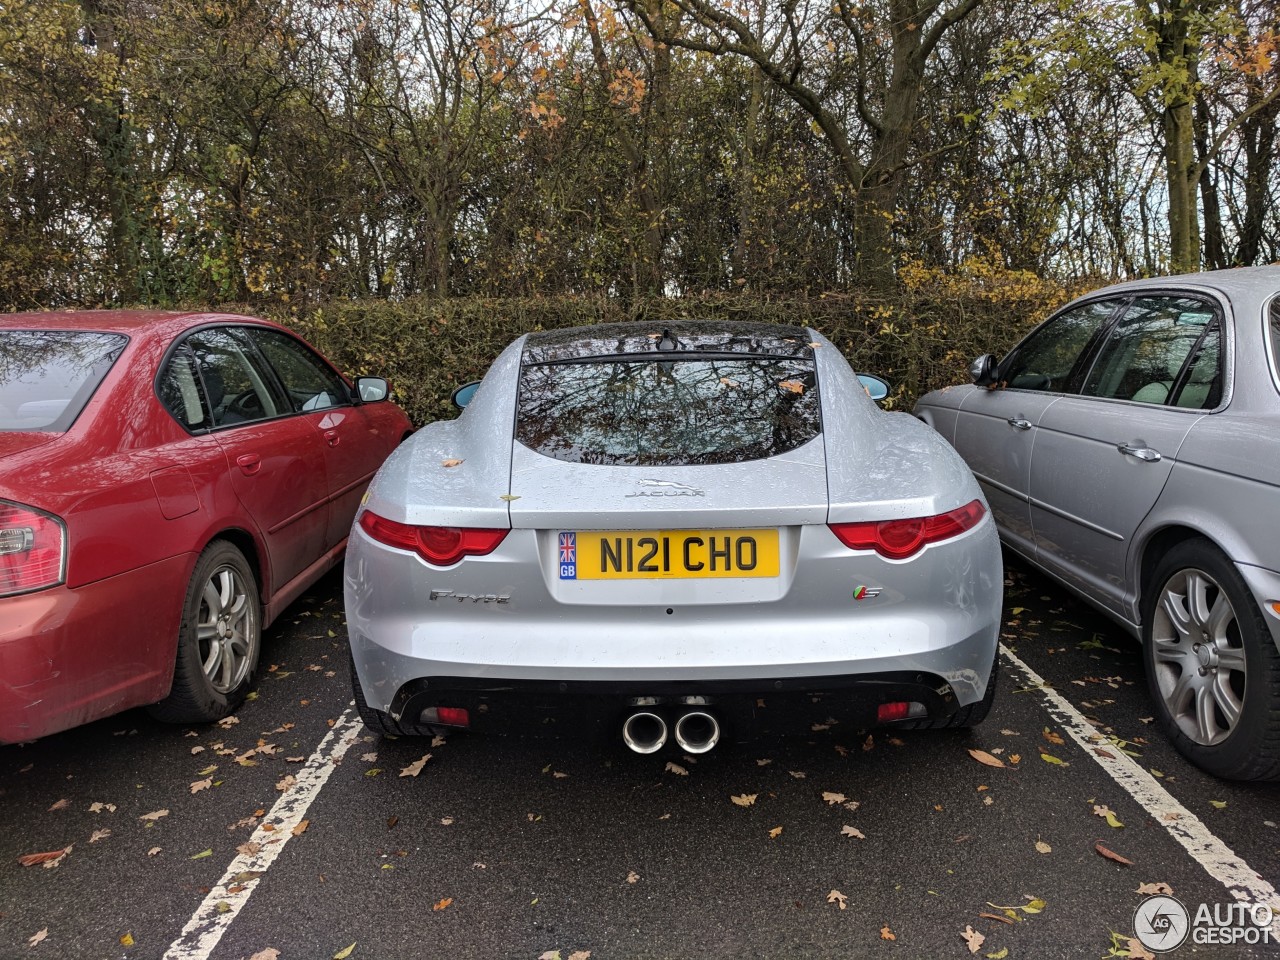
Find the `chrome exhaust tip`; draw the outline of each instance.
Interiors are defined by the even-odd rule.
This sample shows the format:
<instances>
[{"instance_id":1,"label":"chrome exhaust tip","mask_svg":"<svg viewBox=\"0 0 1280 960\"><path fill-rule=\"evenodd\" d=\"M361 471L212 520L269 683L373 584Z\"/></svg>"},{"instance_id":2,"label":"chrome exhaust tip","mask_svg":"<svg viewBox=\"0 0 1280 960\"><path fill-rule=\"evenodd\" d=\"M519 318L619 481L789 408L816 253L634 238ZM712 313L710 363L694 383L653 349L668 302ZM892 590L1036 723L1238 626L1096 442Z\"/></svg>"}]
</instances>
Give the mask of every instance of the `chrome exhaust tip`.
<instances>
[{"instance_id":1,"label":"chrome exhaust tip","mask_svg":"<svg viewBox=\"0 0 1280 960\"><path fill-rule=\"evenodd\" d=\"M706 753L715 747L721 735L720 724L713 714L703 711L692 711L682 714L675 723L674 734L677 743L686 753L697 754Z\"/></svg>"},{"instance_id":2,"label":"chrome exhaust tip","mask_svg":"<svg viewBox=\"0 0 1280 960\"><path fill-rule=\"evenodd\" d=\"M622 732L623 739L628 748L639 754L652 754L661 749L666 742L668 733L666 721L658 714L646 711L639 711L630 715L623 723Z\"/></svg>"}]
</instances>

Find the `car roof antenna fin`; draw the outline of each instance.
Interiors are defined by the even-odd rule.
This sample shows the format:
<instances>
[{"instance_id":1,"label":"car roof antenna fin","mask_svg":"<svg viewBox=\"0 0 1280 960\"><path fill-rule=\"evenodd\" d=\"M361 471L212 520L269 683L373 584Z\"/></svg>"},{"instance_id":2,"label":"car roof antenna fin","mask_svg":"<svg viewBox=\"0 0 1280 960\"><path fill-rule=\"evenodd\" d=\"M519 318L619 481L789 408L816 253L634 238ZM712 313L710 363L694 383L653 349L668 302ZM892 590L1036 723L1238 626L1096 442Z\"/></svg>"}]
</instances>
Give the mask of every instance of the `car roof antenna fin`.
<instances>
[{"instance_id":1,"label":"car roof antenna fin","mask_svg":"<svg viewBox=\"0 0 1280 960\"><path fill-rule=\"evenodd\" d=\"M664 328L661 337L656 345L656 349L660 351L673 351L677 349L679 345L678 340L673 336L668 328Z\"/></svg>"}]
</instances>

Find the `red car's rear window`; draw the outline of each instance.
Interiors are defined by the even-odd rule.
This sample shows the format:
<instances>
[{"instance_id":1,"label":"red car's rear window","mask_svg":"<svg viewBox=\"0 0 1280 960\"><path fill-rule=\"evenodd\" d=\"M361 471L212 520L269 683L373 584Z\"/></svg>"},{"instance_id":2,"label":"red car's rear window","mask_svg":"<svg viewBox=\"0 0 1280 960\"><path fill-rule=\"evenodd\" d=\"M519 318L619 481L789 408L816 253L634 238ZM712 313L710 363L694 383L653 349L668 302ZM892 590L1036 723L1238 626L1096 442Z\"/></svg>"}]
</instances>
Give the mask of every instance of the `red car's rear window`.
<instances>
[{"instance_id":1,"label":"red car's rear window","mask_svg":"<svg viewBox=\"0 0 1280 960\"><path fill-rule=\"evenodd\" d=\"M127 343L127 337L119 334L84 331L0 330L0 431L63 432L70 427Z\"/></svg>"}]
</instances>

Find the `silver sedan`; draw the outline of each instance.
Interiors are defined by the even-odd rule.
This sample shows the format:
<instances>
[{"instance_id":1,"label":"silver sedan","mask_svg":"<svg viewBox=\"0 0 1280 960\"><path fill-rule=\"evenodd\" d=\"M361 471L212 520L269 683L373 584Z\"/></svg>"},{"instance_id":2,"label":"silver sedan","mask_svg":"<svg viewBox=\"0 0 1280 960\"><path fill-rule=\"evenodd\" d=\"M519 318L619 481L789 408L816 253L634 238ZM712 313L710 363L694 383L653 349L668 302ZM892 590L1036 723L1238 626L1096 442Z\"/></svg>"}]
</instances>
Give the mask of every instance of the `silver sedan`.
<instances>
[{"instance_id":1,"label":"silver sedan","mask_svg":"<svg viewBox=\"0 0 1280 960\"><path fill-rule=\"evenodd\" d=\"M972 726L991 709L1003 583L998 538L982 494L967 467L946 443L909 414L883 412L872 399L886 390L883 381L855 374L835 347L814 330L738 323L683 323L668 329L621 323L522 336L498 357L477 389L460 390L461 417L427 426L401 445L375 477L351 534L346 560L345 595L357 703L369 728L393 735L482 726L497 714L590 707L615 718L626 744L638 753L656 752L671 738L685 753L710 750L730 723L745 731L766 708L770 717L791 706L819 721L840 716L865 725Z\"/></svg>"},{"instance_id":2,"label":"silver sedan","mask_svg":"<svg viewBox=\"0 0 1280 960\"><path fill-rule=\"evenodd\" d=\"M1006 546L1118 621L1142 642L1151 690L1164 728L1183 755L1214 775L1238 779L1280 779L1280 267L1212 272L1119 284L1082 297L1049 318L1000 361L983 355L971 367L974 384L935 391L921 398L914 412L953 443L982 483Z\"/></svg>"}]
</instances>

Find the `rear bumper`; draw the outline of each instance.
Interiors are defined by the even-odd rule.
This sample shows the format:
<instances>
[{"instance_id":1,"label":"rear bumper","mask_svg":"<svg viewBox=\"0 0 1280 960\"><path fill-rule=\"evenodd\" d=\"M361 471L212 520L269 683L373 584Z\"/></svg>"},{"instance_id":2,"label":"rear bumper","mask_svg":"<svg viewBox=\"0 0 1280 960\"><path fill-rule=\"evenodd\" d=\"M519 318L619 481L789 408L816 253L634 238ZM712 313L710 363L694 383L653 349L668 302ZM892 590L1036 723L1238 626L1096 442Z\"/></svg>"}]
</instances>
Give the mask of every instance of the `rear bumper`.
<instances>
[{"instance_id":1,"label":"rear bumper","mask_svg":"<svg viewBox=\"0 0 1280 960\"><path fill-rule=\"evenodd\" d=\"M876 725L879 705L894 702L919 703L925 712L916 719L938 720L952 715L959 707L953 688L943 679L919 673L901 672L867 676L840 676L704 681L502 681L455 677L418 678L403 685L392 698L388 712L400 722L419 723L424 708L459 707L468 710L470 727L480 729L512 719L571 714L616 721L639 706L671 719L695 705L741 727L765 723L806 730L813 724L841 723L862 726Z\"/></svg>"},{"instance_id":2,"label":"rear bumper","mask_svg":"<svg viewBox=\"0 0 1280 960\"><path fill-rule=\"evenodd\" d=\"M63 586L0 600L0 744L32 740L165 697L172 679L173 659L189 556L181 556L76 588Z\"/></svg>"}]
</instances>

